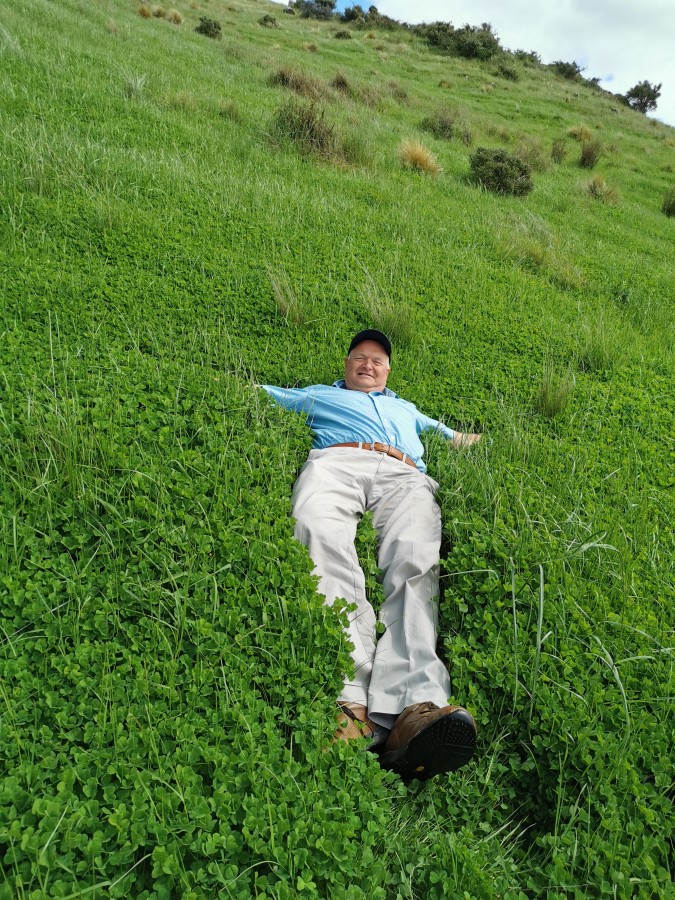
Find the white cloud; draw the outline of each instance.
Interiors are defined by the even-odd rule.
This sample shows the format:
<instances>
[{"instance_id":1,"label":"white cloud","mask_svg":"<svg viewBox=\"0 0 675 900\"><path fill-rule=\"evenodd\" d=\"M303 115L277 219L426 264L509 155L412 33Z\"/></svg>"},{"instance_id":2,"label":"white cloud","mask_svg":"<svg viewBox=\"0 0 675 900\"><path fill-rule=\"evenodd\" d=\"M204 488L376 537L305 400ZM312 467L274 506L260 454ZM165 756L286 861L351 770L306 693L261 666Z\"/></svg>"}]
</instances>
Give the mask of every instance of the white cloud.
<instances>
[{"instance_id":1,"label":"white cloud","mask_svg":"<svg viewBox=\"0 0 675 900\"><path fill-rule=\"evenodd\" d=\"M376 5L381 12L408 23L443 21L456 25L490 23L498 34L502 45L510 49L521 49L538 52L545 64L556 60L575 61L586 68L585 77L599 77L604 87L616 93L623 93L641 80L663 84L655 116L675 127L675 15L672 0L577 0L560 0L535 3L530 0L431 0L380 0Z\"/></svg>"}]
</instances>

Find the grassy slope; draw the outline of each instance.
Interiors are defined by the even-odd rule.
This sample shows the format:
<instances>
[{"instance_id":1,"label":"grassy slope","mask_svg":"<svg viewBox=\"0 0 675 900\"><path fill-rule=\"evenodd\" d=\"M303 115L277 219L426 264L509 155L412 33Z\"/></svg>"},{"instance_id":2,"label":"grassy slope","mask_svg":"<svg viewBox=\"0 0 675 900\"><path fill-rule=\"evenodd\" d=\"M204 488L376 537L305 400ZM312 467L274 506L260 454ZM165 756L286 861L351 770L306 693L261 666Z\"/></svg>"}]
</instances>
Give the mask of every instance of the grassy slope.
<instances>
[{"instance_id":1,"label":"grassy slope","mask_svg":"<svg viewBox=\"0 0 675 900\"><path fill-rule=\"evenodd\" d=\"M672 433L672 222L659 212L675 155L674 131L626 110L613 114L610 99L522 66L517 84L495 76L492 66L433 56L411 35L353 33L353 41L334 40L335 27L295 19L262 2L182 4L183 26L139 16L134 2L11 2L0 18L2 178L0 368L2 499L0 585L2 703L0 812L1 896L289 896L382 897L564 895L651 896L671 890L668 834L672 829ZM314 594L307 555L291 540L288 493L309 442L303 423L271 407L251 389L251 379L286 384L333 380L352 331L374 322L398 336L391 386L448 423L477 424L488 436L477 453L458 455L431 441L430 470L440 480L446 532L441 629L455 695L481 722L478 763L444 782L407 790L352 747L321 752L330 731L331 706L347 659L338 619ZM327 82L339 71L378 99L372 107L326 88L322 106L360 164L319 162L269 140L271 118L287 96L267 78L287 64ZM467 183L469 147L421 133L419 122L444 102L458 110L476 145L517 147L525 135L548 155L554 137L569 142L568 161L535 175L535 191L525 200L493 197ZM606 146L597 170L621 195L613 206L590 199L568 127L586 124ZM432 148L445 171L434 179L403 171L396 156L400 140L413 137ZM535 411L544 384L568 401L553 419ZM280 314L269 273L299 305L298 321ZM223 22L219 43L193 33L204 13ZM371 535L365 528L360 545L377 595ZM256 25L265 11L278 16L281 30Z\"/></svg>"}]
</instances>

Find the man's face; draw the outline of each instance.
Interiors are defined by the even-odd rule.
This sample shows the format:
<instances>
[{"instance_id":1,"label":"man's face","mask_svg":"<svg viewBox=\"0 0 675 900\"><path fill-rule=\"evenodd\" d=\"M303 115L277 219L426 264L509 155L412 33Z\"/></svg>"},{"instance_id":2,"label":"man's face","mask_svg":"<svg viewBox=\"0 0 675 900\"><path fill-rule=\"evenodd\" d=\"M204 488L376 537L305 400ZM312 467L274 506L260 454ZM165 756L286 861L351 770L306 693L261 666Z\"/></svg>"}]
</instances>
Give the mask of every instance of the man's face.
<instances>
[{"instance_id":1,"label":"man's face","mask_svg":"<svg viewBox=\"0 0 675 900\"><path fill-rule=\"evenodd\" d=\"M349 355L345 360L345 382L347 389L365 392L384 391L390 369L388 357L383 347L375 341L366 340L354 347Z\"/></svg>"}]
</instances>

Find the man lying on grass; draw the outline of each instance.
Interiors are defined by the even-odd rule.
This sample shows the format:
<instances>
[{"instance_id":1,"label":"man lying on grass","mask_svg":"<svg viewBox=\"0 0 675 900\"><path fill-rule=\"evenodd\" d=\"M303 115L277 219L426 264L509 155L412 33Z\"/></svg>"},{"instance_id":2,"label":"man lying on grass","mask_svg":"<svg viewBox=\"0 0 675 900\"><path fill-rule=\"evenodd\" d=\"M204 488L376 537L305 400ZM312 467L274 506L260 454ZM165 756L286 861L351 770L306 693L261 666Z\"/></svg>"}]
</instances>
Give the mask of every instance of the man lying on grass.
<instances>
[{"instance_id":1,"label":"man lying on grass","mask_svg":"<svg viewBox=\"0 0 675 900\"><path fill-rule=\"evenodd\" d=\"M439 485L425 474L420 433L433 429L443 434L454 448L478 442L480 435L459 433L428 417L385 387L390 370L391 343L379 330L365 330L354 336L345 362L344 381L298 389L262 386L274 400L286 408L304 414L315 436L313 447L293 489L294 534L308 549L320 580L318 588L329 604L340 596L356 607L350 615L349 638L353 646L354 678L346 681L338 704L340 708L338 738L346 740L367 735L383 767L397 771L404 780L429 778L458 768L470 759L475 749L476 727L472 717L464 708L446 705L450 689L449 674L436 653L438 578L442 519L434 496ZM378 564L383 573L385 599L379 616L385 632L376 640L376 616L366 597L364 574L360 568L354 544L358 522L365 511L371 511L379 540Z\"/></svg>"}]
</instances>

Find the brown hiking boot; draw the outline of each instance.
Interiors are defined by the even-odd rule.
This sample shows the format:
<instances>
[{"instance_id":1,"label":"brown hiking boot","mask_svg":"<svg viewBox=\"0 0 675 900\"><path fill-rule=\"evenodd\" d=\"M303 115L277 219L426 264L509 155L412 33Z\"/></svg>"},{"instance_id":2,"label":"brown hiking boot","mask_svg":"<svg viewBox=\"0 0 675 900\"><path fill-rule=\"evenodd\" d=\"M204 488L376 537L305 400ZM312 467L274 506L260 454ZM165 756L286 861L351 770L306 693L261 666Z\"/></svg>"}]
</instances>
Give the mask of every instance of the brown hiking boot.
<instances>
[{"instance_id":1,"label":"brown hiking boot","mask_svg":"<svg viewBox=\"0 0 675 900\"><path fill-rule=\"evenodd\" d=\"M366 707L360 704L344 702L339 702L338 704L340 711L337 718L338 728L334 736L333 741L341 740L345 741L349 741L356 738L365 737L372 738L375 730L373 724L368 720Z\"/></svg>"},{"instance_id":2,"label":"brown hiking boot","mask_svg":"<svg viewBox=\"0 0 675 900\"><path fill-rule=\"evenodd\" d=\"M453 771L468 762L474 753L476 740L476 725L472 716L463 707L449 706L441 708L429 701L408 706L398 717L380 756L379 761L382 767L396 772L406 782L416 778L423 781L445 772Z\"/></svg>"}]
</instances>

